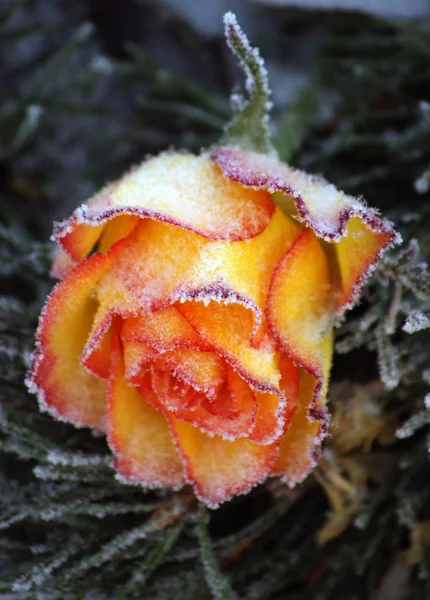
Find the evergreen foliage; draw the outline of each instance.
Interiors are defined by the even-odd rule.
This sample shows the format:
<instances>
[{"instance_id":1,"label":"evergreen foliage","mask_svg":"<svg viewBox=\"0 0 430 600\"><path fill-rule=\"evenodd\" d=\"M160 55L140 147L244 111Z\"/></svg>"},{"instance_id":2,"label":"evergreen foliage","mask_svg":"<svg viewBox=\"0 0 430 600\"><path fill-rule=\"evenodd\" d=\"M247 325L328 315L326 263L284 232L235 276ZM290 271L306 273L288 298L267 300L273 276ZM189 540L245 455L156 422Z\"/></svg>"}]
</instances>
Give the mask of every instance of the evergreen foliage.
<instances>
[{"instance_id":1,"label":"evergreen foliage","mask_svg":"<svg viewBox=\"0 0 430 600\"><path fill-rule=\"evenodd\" d=\"M362 301L339 329L330 396L334 424L317 471L303 485L291 491L274 480L212 512L201 508L188 492L146 491L116 479L104 440L43 415L24 386L38 313L52 282L48 274L53 247L47 241L53 218L65 216L106 180L111 180L144 155L173 145L195 150L216 140L229 117L228 91L231 87L227 59L217 45L202 38L185 23L174 21L175 29L194 64L222 64L212 83L197 84L155 63L136 40L122 54L103 52L99 32L84 22L84 10L62 2L9 0L0 9L0 43L3 83L0 89L0 268L2 283L0 302L0 533L0 597L20 600L141 599L357 600L394 598L423 600L430 596L430 281L427 263L430 251L430 38L427 24L390 23L356 15L266 11L274 33L267 50L318 38L309 83L288 106L277 106L271 128L280 157L312 172L320 172L349 193L362 194L395 222L405 242L381 263L364 292Z\"/></svg>"}]
</instances>

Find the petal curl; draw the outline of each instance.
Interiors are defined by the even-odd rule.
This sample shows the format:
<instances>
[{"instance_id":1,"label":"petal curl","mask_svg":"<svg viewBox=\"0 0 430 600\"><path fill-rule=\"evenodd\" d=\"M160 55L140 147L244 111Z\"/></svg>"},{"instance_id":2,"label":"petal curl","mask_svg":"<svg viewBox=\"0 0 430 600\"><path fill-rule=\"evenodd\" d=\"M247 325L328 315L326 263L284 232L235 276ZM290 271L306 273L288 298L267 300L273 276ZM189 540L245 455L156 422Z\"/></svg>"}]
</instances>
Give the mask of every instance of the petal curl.
<instances>
[{"instance_id":1,"label":"petal curl","mask_svg":"<svg viewBox=\"0 0 430 600\"><path fill-rule=\"evenodd\" d=\"M131 341L123 341L122 345L126 380L132 385L140 385L142 378L148 370L149 371L152 363L157 360L159 353L155 348L143 343Z\"/></svg>"},{"instance_id":2,"label":"petal curl","mask_svg":"<svg viewBox=\"0 0 430 600\"><path fill-rule=\"evenodd\" d=\"M255 348L250 344L254 323L254 316L252 311L241 305L232 303L228 304L211 300L205 302L191 300L176 304L176 307L203 339L215 349L239 374L257 389L263 392L268 392L278 389L280 374L278 368L278 354L270 347Z\"/></svg>"},{"instance_id":3,"label":"petal curl","mask_svg":"<svg viewBox=\"0 0 430 600\"><path fill-rule=\"evenodd\" d=\"M75 265L76 267L76 262L72 260L69 256L65 251L61 249L57 249L54 255L52 265L50 271L51 277L58 279L62 279Z\"/></svg>"},{"instance_id":4,"label":"petal curl","mask_svg":"<svg viewBox=\"0 0 430 600\"><path fill-rule=\"evenodd\" d=\"M109 321L108 326L101 328L97 337L92 337L90 335L80 359L81 364L88 370L99 378L107 380L109 378L111 361L111 348L113 328L114 328L113 324Z\"/></svg>"},{"instance_id":5,"label":"petal curl","mask_svg":"<svg viewBox=\"0 0 430 600\"><path fill-rule=\"evenodd\" d=\"M106 384L87 371L80 363L79 359L89 334L96 308L96 302L93 296L94 287L115 259L117 251L114 247L109 254L92 256L69 272L65 277L53 290L42 313L38 330L36 336L37 342L32 371L28 380L30 389L39 393L39 400L42 408L54 413L58 417L79 426L103 428L105 412L105 396Z\"/></svg>"},{"instance_id":6,"label":"petal curl","mask_svg":"<svg viewBox=\"0 0 430 600\"><path fill-rule=\"evenodd\" d=\"M126 239L121 242L121 251L112 267L100 283L96 291L100 306L96 320L95 329L102 323L108 314L118 314L125 318L131 318L159 310L172 304L171 297L177 288L185 284L189 271L197 260L202 248L209 242L200 236L171 225L146 219L140 222Z\"/></svg>"},{"instance_id":7,"label":"petal curl","mask_svg":"<svg viewBox=\"0 0 430 600\"><path fill-rule=\"evenodd\" d=\"M284 355L280 359L279 367L281 374L280 388L285 398L285 402L279 402L279 397L273 394L254 392L257 403L257 411L255 419L255 425L249 437L253 440L259 443L264 444L270 443L276 439L285 431L289 424L296 407L299 389L298 370L291 359Z\"/></svg>"},{"instance_id":8,"label":"petal curl","mask_svg":"<svg viewBox=\"0 0 430 600\"><path fill-rule=\"evenodd\" d=\"M207 290L208 294L212 290L214 295L223 293L227 296L226 300L234 299L234 295L254 310L257 323L261 322L272 272L285 252L294 242L301 233L300 228L277 207L272 218L264 231L246 242L227 242L209 243L202 247L198 259L189 272L184 290L184 297L199 290Z\"/></svg>"},{"instance_id":9,"label":"petal curl","mask_svg":"<svg viewBox=\"0 0 430 600\"><path fill-rule=\"evenodd\" d=\"M321 345L322 351L322 368L321 379L317 379L303 369L300 369L299 384L299 399L289 426L281 439L279 456L270 474L281 476L283 481L292 486L303 481L310 472L316 465L319 459L321 443L327 432L329 417L325 404L326 395L331 364L333 337L331 332L324 339Z\"/></svg>"},{"instance_id":10,"label":"petal curl","mask_svg":"<svg viewBox=\"0 0 430 600\"><path fill-rule=\"evenodd\" d=\"M56 225L54 233L55 238L75 261L84 259L99 240L108 221L124 214L145 217L178 225L211 239L240 240L251 238L265 229L274 211L273 201L265 190L250 190L224 177L215 163L205 154L198 157L190 154L164 153L143 163L114 183L107 186L86 204L76 210L70 219Z\"/></svg>"},{"instance_id":11,"label":"petal curl","mask_svg":"<svg viewBox=\"0 0 430 600\"><path fill-rule=\"evenodd\" d=\"M128 342L138 342L149 344L160 352L164 352L178 347L183 348L198 349L202 351L208 351L212 348L203 342L196 332L187 321L175 307L171 306L164 309L139 317L129 318L124 322L121 333L121 340Z\"/></svg>"},{"instance_id":12,"label":"petal curl","mask_svg":"<svg viewBox=\"0 0 430 600\"><path fill-rule=\"evenodd\" d=\"M330 327L331 309L331 276L328 261L317 239L311 230L305 230L280 261L273 275L267 303L267 320L272 334L282 349L298 365L302 366L317 379L322 378L322 360L321 341L323 336Z\"/></svg>"},{"instance_id":13,"label":"petal curl","mask_svg":"<svg viewBox=\"0 0 430 600\"><path fill-rule=\"evenodd\" d=\"M255 347L250 342L254 325L253 312L238 304L231 303L226 305L212 300L207 306L203 302L187 301L176 306L203 339L212 346L226 361L252 388L255 392L254 396L258 406L254 430L249 437L263 444L270 444L282 434L285 418L286 399L280 387L281 374L279 370L280 353L275 351L272 345Z\"/></svg>"},{"instance_id":14,"label":"petal curl","mask_svg":"<svg viewBox=\"0 0 430 600\"><path fill-rule=\"evenodd\" d=\"M237 147L218 147L212 152L212 156L227 177L253 189L264 189L272 193L281 192L287 195L285 204L291 209L290 197L294 198L296 217L313 230L316 235L329 242L342 242L339 252L339 267L342 273L343 284L339 293L337 310L340 314L348 308L370 271L370 268L387 248L401 240L389 223L379 218L376 213L361 201L345 194L322 178L313 176L282 163L275 158L250 152L246 152ZM351 234L355 237L352 245L344 241ZM348 251L350 245L354 246L355 254L352 258Z\"/></svg>"},{"instance_id":15,"label":"petal curl","mask_svg":"<svg viewBox=\"0 0 430 600\"><path fill-rule=\"evenodd\" d=\"M137 482L150 487L161 486L180 486L186 482L186 476L182 460L173 440L168 424L164 416L145 401L139 394L136 388L129 385L125 379L119 339L114 335L112 347L112 367L108 398L108 441L116 457L115 467L122 476L129 481Z\"/></svg>"},{"instance_id":16,"label":"petal curl","mask_svg":"<svg viewBox=\"0 0 430 600\"><path fill-rule=\"evenodd\" d=\"M247 493L251 488L265 479L277 458L280 444L261 445L247 439L225 440L218 436L210 436L194 426L171 416L170 423L178 447L186 464L188 479L193 482L196 494L200 499L212 508L216 508L219 504L228 500L235 495Z\"/></svg>"},{"instance_id":17,"label":"petal curl","mask_svg":"<svg viewBox=\"0 0 430 600\"><path fill-rule=\"evenodd\" d=\"M200 397L215 398L225 378L224 362L215 352L202 352L186 349L177 349L167 352L158 357L154 364L154 369L161 375L170 375L171 382L164 376L164 382L159 381L157 392L163 398L168 409L176 410L186 406L186 398L181 398L175 388L178 381L190 387L190 392L194 391L198 392Z\"/></svg>"},{"instance_id":18,"label":"petal curl","mask_svg":"<svg viewBox=\"0 0 430 600\"><path fill-rule=\"evenodd\" d=\"M353 217L347 222L345 235L336 244L330 244L336 254L338 271L340 280L340 288L337 293L336 302L337 312L343 312L354 304L360 288L371 272L382 254L385 248L391 245L392 237L388 231L371 231L359 217Z\"/></svg>"},{"instance_id":19,"label":"petal curl","mask_svg":"<svg viewBox=\"0 0 430 600\"><path fill-rule=\"evenodd\" d=\"M174 411L175 417L194 425L210 435L216 435L228 440L233 440L239 438L248 437L254 426L257 406L254 396L247 383L240 378L231 368L227 367L226 372L226 381L216 396L210 400L206 398L191 411L183 406Z\"/></svg>"}]
</instances>

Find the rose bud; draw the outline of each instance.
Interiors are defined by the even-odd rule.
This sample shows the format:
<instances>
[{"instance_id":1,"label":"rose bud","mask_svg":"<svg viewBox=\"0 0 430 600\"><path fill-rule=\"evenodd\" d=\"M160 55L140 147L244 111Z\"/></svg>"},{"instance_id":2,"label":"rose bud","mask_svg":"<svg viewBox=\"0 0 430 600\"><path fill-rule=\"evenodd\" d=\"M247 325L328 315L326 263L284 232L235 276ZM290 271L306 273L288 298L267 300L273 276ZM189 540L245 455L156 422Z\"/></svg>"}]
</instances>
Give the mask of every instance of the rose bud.
<instances>
[{"instance_id":1,"label":"rose bud","mask_svg":"<svg viewBox=\"0 0 430 600\"><path fill-rule=\"evenodd\" d=\"M61 249L54 271L62 277L44 307L37 333L37 347L29 379L30 389L38 394L41 408L69 423L106 433L120 477L147 487L193 485L197 497L212 507L275 475L292 486L303 480L316 464L328 421L325 400L332 355L332 326L349 306L380 255L397 238L392 228L362 202L338 191L334 186L262 154L246 152L237 147L217 147L210 154L166 153L148 160L102 190L64 222L56 225L54 236Z\"/></svg>"}]
</instances>

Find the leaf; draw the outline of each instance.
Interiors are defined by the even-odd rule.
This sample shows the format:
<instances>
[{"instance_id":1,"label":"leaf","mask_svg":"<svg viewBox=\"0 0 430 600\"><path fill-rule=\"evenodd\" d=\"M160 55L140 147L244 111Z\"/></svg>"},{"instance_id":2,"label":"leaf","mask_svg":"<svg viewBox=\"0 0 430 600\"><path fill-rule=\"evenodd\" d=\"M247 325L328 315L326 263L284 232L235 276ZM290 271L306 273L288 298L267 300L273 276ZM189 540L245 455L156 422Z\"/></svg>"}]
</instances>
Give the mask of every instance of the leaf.
<instances>
[{"instance_id":1,"label":"leaf","mask_svg":"<svg viewBox=\"0 0 430 600\"><path fill-rule=\"evenodd\" d=\"M138 591L143 589L145 584L157 568L165 561L167 556L177 540L184 527L184 523L177 522L168 529L162 539L154 545L142 562L137 568L127 584L124 588L123 592L118 595L118 600L125 600L129 597L129 593L134 590Z\"/></svg>"},{"instance_id":2,"label":"leaf","mask_svg":"<svg viewBox=\"0 0 430 600\"><path fill-rule=\"evenodd\" d=\"M236 600L237 596L232 590L228 581L220 570L212 548L207 527L207 515L206 510L202 505L199 514L199 518L197 528L197 536L200 544L201 558L207 583L212 593L215 600Z\"/></svg>"},{"instance_id":3,"label":"leaf","mask_svg":"<svg viewBox=\"0 0 430 600\"><path fill-rule=\"evenodd\" d=\"M430 411L427 409L414 414L408 419L403 423L401 427L397 429L396 434L397 438L402 439L408 438L412 436L418 430L426 426L430 423Z\"/></svg>"},{"instance_id":4,"label":"leaf","mask_svg":"<svg viewBox=\"0 0 430 600\"><path fill-rule=\"evenodd\" d=\"M43 108L37 104L29 104L25 110L25 115L11 143L11 151L15 153L22 149L34 136L36 132L43 114Z\"/></svg>"},{"instance_id":5,"label":"leaf","mask_svg":"<svg viewBox=\"0 0 430 600\"><path fill-rule=\"evenodd\" d=\"M268 82L268 74L257 48L252 48L246 36L239 26L236 17L233 13L229 12L224 15L225 34L227 43L233 53L237 57L246 77L245 85L248 96L248 100L240 94L232 94L231 101L234 115L231 121L227 126L220 144L229 145L240 145L243 149L268 154L275 154L274 149L270 141L268 129L268 113L272 105L269 99L271 93Z\"/></svg>"},{"instance_id":6,"label":"leaf","mask_svg":"<svg viewBox=\"0 0 430 600\"><path fill-rule=\"evenodd\" d=\"M424 300L430 299L430 274L427 263L420 263L422 264L415 265L406 269L400 274L401 282L413 292L419 299Z\"/></svg>"},{"instance_id":7,"label":"leaf","mask_svg":"<svg viewBox=\"0 0 430 600\"><path fill-rule=\"evenodd\" d=\"M400 379L400 374L398 366L398 350L393 346L389 337L385 330L384 324L377 329L376 335L378 358L378 362L381 379L387 389L391 390L397 387Z\"/></svg>"},{"instance_id":8,"label":"leaf","mask_svg":"<svg viewBox=\"0 0 430 600\"><path fill-rule=\"evenodd\" d=\"M417 263L417 259L419 254L419 246L416 240L412 239L407 247L402 248L395 257L387 257L381 263L379 270L378 275L382 281L389 279L400 282L414 293L416 297L422 300L426 300L430 299L430 271L427 263L423 262Z\"/></svg>"}]
</instances>

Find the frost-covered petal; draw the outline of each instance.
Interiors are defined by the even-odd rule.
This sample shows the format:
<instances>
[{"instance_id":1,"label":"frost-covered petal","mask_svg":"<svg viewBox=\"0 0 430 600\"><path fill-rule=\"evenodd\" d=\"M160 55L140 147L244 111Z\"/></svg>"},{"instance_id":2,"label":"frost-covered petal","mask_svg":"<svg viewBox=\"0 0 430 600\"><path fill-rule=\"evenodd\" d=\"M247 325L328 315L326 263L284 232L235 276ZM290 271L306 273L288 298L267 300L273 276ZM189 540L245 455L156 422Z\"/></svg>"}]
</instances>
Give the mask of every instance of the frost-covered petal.
<instances>
[{"instance_id":1,"label":"frost-covered petal","mask_svg":"<svg viewBox=\"0 0 430 600\"><path fill-rule=\"evenodd\" d=\"M37 344L32 371L29 377L30 388L38 391L42 408L49 410L59 417L76 425L103 428L105 412L105 394L106 384L90 373L81 365L79 359L88 337L96 309L96 303L93 296L94 287L115 259L116 248L106 255L94 255L73 269L53 290L44 308L37 333Z\"/></svg>"},{"instance_id":2,"label":"frost-covered petal","mask_svg":"<svg viewBox=\"0 0 430 600\"><path fill-rule=\"evenodd\" d=\"M345 234L338 242L330 244L336 256L339 279L339 288L336 292L335 302L337 312L342 312L353 304L361 287L385 249L393 243L393 232L382 228L378 231L377 226L372 231L360 217L352 217L346 225Z\"/></svg>"},{"instance_id":3,"label":"frost-covered petal","mask_svg":"<svg viewBox=\"0 0 430 600\"><path fill-rule=\"evenodd\" d=\"M300 368L299 385L299 398L290 423L281 439L279 456L271 471L272 475L280 475L285 482L292 486L302 481L316 465L319 459L321 442L327 432L329 417L325 404L332 353L332 335L330 332L324 339L321 345L322 353L322 371L320 381L304 370Z\"/></svg>"},{"instance_id":4,"label":"frost-covered petal","mask_svg":"<svg viewBox=\"0 0 430 600\"><path fill-rule=\"evenodd\" d=\"M198 337L191 332L190 327L180 315L168 314L164 317L151 316L152 312L168 305L172 302L170 298L179 283L184 281L189 266L195 258L201 245L208 242L202 237L173 226L144 219L137 225L130 235L115 245L117 258L94 288L94 295L98 304L91 331L81 359L90 368L92 354L98 347L109 328L113 318L117 316L127 320L123 327L130 340L143 340L142 327L138 319L143 314L148 321L148 337L151 333L156 347L161 348L160 344L166 343L170 329L172 336L179 336L178 341L187 339L190 344ZM172 256L170 263L166 265L166 256ZM164 335L159 319L163 319Z\"/></svg>"},{"instance_id":5,"label":"frost-covered petal","mask_svg":"<svg viewBox=\"0 0 430 600\"><path fill-rule=\"evenodd\" d=\"M298 381L298 369L290 358L284 355L280 359L279 366L281 377L279 385L285 399L281 402L276 394L272 394L257 392L254 393L257 404L257 410L255 420L255 425L249 437L253 440L259 443L270 443L280 435L287 428L295 409L298 397L299 382Z\"/></svg>"},{"instance_id":6,"label":"frost-covered petal","mask_svg":"<svg viewBox=\"0 0 430 600\"><path fill-rule=\"evenodd\" d=\"M186 464L188 479L193 483L197 496L209 506L214 507L236 495L245 493L266 478L278 455L279 443L274 443L270 445L260 445L248 439L243 438L230 441L217 436L210 436L193 425L170 416L170 423L178 447Z\"/></svg>"},{"instance_id":7,"label":"frost-covered petal","mask_svg":"<svg viewBox=\"0 0 430 600\"><path fill-rule=\"evenodd\" d=\"M167 422L164 416L144 400L135 387L129 385L125 379L119 340L114 336L112 350L112 369L108 397L108 441L116 457L115 466L118 471L125 479L143 484L151 487L158 486L177 486L185 483L186 479L184 467L179 453L174 442Z\"/></svg>"},{"instance_id":8,"label":"frost-covered petal","mask_svg":"<svg viewBox=\"0 0 430 600\"><path fill-rule=\"evenodd\" d=\"M187 301L178 305L178 308L205 341L213 346L216 350L226 361L253 389L258 410L256 418L255 431L252 435L261 443L270 443L281 435L284 422L286 400L279 385L281 374L279 370L279 363L280 355L271 345L255 347L250 341L254 325L252 311L239 304L225 304L221 302L211 301L207 306L203 302Z\"/></svg>"},{"instance_id":9,"label":"frost-covered petal","mask_svg":"<svg viewBox=\"0 0 430 600\"><path fill-rule=\"evenodd\" d=\"M192 424L210 435L216 435L229 440L233 440L239 438L248 437L254 426L257 406L254 396L247 383L238 376L233 369L226 367L226 381L213 399L206 398L191 411L183 406L173 411L175 417Z\"/></svg>"},{"instance_id":10,"label":"frost-covered petal","mask_svg":"<svg viewBox=\"0 0 430 600\"><path fill-rule=\"evenodd\" d=\"M179 303L175 306L185 317L202 338L216 350L238 373L258 390L265 392L277 389L280 378L278 367L278 355L272 347L253 347L250 342L254 325L254 316L251 310L240 304L231 303L225 304L221 301L211 300L207 302L190 300Z\"/></svg>"},{"instance_id":11,"label":"frost-covered petal","mask_svg":"<svg viewBox=\"0 0 430 600\"><path fill-rule=\"evenodd\" d=\"M146 314L141 317L129 318L124 322L121 333L121 340L128 342L139 342L149 344L160 352L164 352L178 347L199 349L203 351L210 350L210 346L204 343L187 321L175 307L171 306L155 312Z\"/></svg>"},{"instance_id":12,"label":"frost-covered petal","mask_svg":"<svg viewBox=\"0 0 430 600\"><path fill-rule=\"evenodd\" d=\"M109 321L108 326L100 329L97 338L92 337L90 335L80 359L81 364L88 370L99 378L105 379L109 378L111 362L111 348L113 328L113 324Z\"/></svg>"},{"instance_id":13,"label":"frost-covered petal","mask_svg":"<svg viewBox=\"0 0 430 600\"><path fill-rule=\"evenodd\" d=\"M255 189L264 189L272 193L280 192L285 195L282 204L288 207L288 212L311 228L317 236L329 242L336 242L339 270L341 274L340 288L337 292L337 312L341 313L350 305L373 265L385 249L399 240L391 225L378 217L376 213L360 200L347 195L323 179L306 173L279 161L274 157L244 151L237 147L217 147L212 153L213 158L221 168L225 176L246 186ZM291 197L295 202L289 203Z\"/></svg>"},{"instance_id":14,"label":"frost-covered petal","mask_svg":"<svg viewBox=\"0 0 430 600\"><path fill-rule=\"evenodd\" d=\"M205 290L227 296L223 299L228 302L234 294L244 303L254 310L256 322L261 323L261 317L263 313L272 272L283 255L301 233L300 228L277 207L266 229L258 235L245 242L213 242L202 246L197 260L187 274L187 279L184 289L184 298L191 293L196 294L198 290Z\"/></svg>"},{"instance_id":15,"label":"frost-covered petal","mask_svg":"<svg viewBox=\"0 0 430 600\"><path fill-rule=\"evenodd\" d=\"M123 341L122 343L125 372L125 376L128 382L132 385L140 385L142 377L149 371L152 364L157 360L159 353L156 349L144 343L131 341Z\"/></svg>"},{"instance_id":16,"label":"frost-covered petal","mask_svg":"<svg viewBox=\"0 0 430 600\"><path fill-rule=\"evenodd\" d=\"M298 365L303 367L317 378L321 378L323 360L321 342L331 324L330 319L332 315L331 278L329 263L317 239L311 230L305 230L302 234L285 254L279 263L273 275L267 303L267 320L273 336L283 350Z\"/></svg>"},{"instance_id":17,"label":"frost-covered petal","mask_svg":"<svg viewBox=\"0 0 430 600\"><path fill-rule=\"evenodd\" d=\"M245 242L215 242L207 240L196 234L168 224L147 220L139 223L123 244L122 250L113 266L98 286L97 293L100 305L94 324L94 334L110 315L120 314L125 318L137 317L166 308L177 300L181 302L190 299L205 303L211 300L224 303L245 305L252 311L254 321L251 337L256 334L261 323L271 274L282 255L300 233L299 228L278 209L264 232ZM152 337L158 340L159 349L163 330L180 326L171 317ZM160 325L157 320L165 317L153 316L154 325L148 325L152 331Z\"/></svg>"},{"instance_id":18,"label":"frost-covered petal","mask_svg":"<svg viewBox=\"0 0 430 600\"><path fill-rule=\"evenodd\" d=\"M58 279L62 279L75 265L76 267L76 262L72 260L66 252L60 248L58 248L54 255L53 260L51 267L50 273L51 277Z\"/></svg>"},{"instance_id":19,"label":"frost-covered petal","mask_svg":"<svg viewBox=\"0 0 430 600\"><path fill-rule=\"evenodd\" d=\"M117 181L109 185L74 213L71 218L56 226L54 237L74 260L80 261L89 254L102 235L107 222L125 214L148 218L175 224L211 239L240 240L251 238L263 231L269 221L274 209L273 201L265 190L250 190L224 177L215 163L205 154L199 156L183 153L165 153L143 163Z\"/></svg>"},{"instance_id":20,"label":"frost-covered petal","mask_svg":"<svg viewBox=\"0 0 430 600\"><path fill-rule=\"evenodd\" d=\"M167 352L158 357L153 367L158 371L170 373L174 381L170 390L171 401L169 404L169 408L180 407L183 402L175 388L176 381L180 381L201 394L210 398L215 398L225 379L224 361L214 352L202 352L190 349L180 349L179 348Z\"/></svg>"},{"instance_id":21,"label":"frost-covered petal","mask_svg":"<svg viewBox=\"0 0 430 600\"><path fill-rule=\"evenodd\" d=\"M100 305L94 326L95 330L110 315L117 314L125 318L133 318L157 311L170 305L175 291L189 280L188 273L199 256L200 251L209 242L196 234L168 224L147 219L140 222L129 236L122 242L122 246L115 262L95 290Z\"/></svg>"},{"instance_id":22,"label":"frost-covered petal","mask_svg":"<svg viewBox=\"0 0 430 600\"><path fill-rule=\"evenodd\" d=\"M210 345L204 342L181 314L173 306L158 312L125 321L122 330L126 376L133 385L141 386L148 370L152 370L152 385L158 396L157 406L174 412L175 416L198 426L204 431L231 439L248 435L253 427L257 404L253 393L246 382L239 377L216 353L208 351ZM149 327L145 328L145 320L149 322ZM149 343L141 342L133 340L145 340Z\"/></svg>"}]
</instances>

